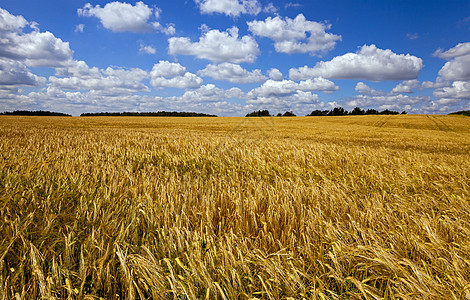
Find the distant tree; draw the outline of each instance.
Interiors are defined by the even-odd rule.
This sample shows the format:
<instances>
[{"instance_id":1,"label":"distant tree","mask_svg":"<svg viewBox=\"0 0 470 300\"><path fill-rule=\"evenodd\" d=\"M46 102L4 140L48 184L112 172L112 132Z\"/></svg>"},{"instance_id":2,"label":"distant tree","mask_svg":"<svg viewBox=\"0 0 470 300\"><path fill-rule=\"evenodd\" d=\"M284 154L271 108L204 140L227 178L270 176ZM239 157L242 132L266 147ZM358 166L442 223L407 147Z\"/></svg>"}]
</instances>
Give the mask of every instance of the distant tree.
<instances>
[{"instance_id":1,"label":"distant tree","mask_svg":"<svg viewBox=\"0 0 470 300\"><path fill-rule=\"evenodd\" d=\"M69 114L61 113L57 112L43 111L32 111L18 110L16 111L10 112L6 112L0 113L0 115L8 115L27 116L72 116Z\"/></svg>"},{"instance_id":2,"label":"distant tree","mask_svg":"<svg viewBox=\"0 0 470 300\"><path fill-rule=\"evenodd\" d=\"M88 116L131 116L152 117L217 117L216 115L212 115L208 114L191 112L177 112L175 111L171 112L161 111L156 112L110 112L88 113L83 113L79 116L87 117Z\"/></svg>"},{"instance_id":3,"label":"distant tree","mask_svg":"<svg viewBox=\"0 0 470 300\"><path fill-rule=\"evenodd\" d=\"M470 110L466 110L468 111L461 111L450 113L452 115L461 115L470 116Z\"/></svg>"},{"instance_id":4,"label":"distant tree","mask_svg":"<svg viewBox=\"0 0 470 300\"><path fill-rule=\"evenodd\" d=\"M391 111L387 109L384 110L379 113L382 115L393 115L400 114L396 111Z\"/></svg>"},{"instance_id":5,"label":"distant tree","mask_svg":"<svg viewBox=\"0 0 470 300\"><path fill-rule=\"evenodd\" d=\"M259 111L255 111L247 114L246 117L257 117L270 116L270 114L268 110L257 110Z\"/></svg>"},{"instance_id":6,"label":"distant tree","mask_svg":"<svg viewBox=\"0 0 470 300\"><path fill-rule=\"evenodd\" d=\"M379 113L379 111L374 109L366 109L368 110L364 113L367 115L378 115Z\"/></svg>"},{"instance_id":7,"label":"distant tree","mask_svg":"<svg viewBox=\"0 0 470 300\"><path fill-rule=\"evenodd\" d=\"M350 115L364 115L365 113L366 112L358 107L355 107L350 113Z\"/></svg>"},{"instance_id":8,"label":"distant tree","mask_svg":"<svg viewBox=\"0 0 470 300\"><path fill-rule=\"evenodd\" d=\"M278 113L277 116L277 117L281 117L282 115L282 113Z\"/></svg>"},{"instance_id":9,"label":"distant tree","mask_svg":"<svg viewBox=\"0 0 470 300\"><path fill-rule=\"evenodd\" d=\"M315 110L313 111L309 114L306 116L323 116L328 114L328 110L324 111L319 110Z\"/></svg>"},{"instance_id":10,"label":"distant tree","mask_svg":"<svg viewBox=\"0 0 470 300\"><path fill-rule=\"evenodd\" d=\"M340 116L347 115L348 113L344 108L340 107L336 107L327 114L330 116Z\"/></svg>"},{"instance_id":11,"label":"distant tree","mask_svg":"<svg viewBox=\"0 0 470 300\"><path fill-rule=\"evenodd\" d=\"M282 116L286 117L287 116L297 116L291 111L286 111Z\"/></svg>"},{"instance_id":12,"label":"distant tree","mask_svg":"<svg viewBox=\"0 0 470 300\"><path fill-rule=\"evenodd\" d=\"M402 115L406 115L407 113L405 110L401 112Z\"/></svg>"}]
</instances>

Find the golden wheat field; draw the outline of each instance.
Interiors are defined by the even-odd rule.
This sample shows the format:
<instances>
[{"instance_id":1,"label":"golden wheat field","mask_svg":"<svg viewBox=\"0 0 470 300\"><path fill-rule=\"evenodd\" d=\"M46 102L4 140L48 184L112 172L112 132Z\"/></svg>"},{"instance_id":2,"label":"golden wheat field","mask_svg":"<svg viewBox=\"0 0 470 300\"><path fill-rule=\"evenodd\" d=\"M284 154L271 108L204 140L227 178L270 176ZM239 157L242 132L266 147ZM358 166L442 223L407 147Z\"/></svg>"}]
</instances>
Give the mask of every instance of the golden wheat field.
<instances>
[{"instance_id":1,"label":"golden wheat field","mask_svg":"<svg viewBox=\"0 0 470 300\"><path fill-rule=\"evenodd\" d=\"M470 299L470 118L462 116L401 115L394 116L299 117L283 118L45 117L0 117L0 299Z\"/></svg>"}]
</instances>

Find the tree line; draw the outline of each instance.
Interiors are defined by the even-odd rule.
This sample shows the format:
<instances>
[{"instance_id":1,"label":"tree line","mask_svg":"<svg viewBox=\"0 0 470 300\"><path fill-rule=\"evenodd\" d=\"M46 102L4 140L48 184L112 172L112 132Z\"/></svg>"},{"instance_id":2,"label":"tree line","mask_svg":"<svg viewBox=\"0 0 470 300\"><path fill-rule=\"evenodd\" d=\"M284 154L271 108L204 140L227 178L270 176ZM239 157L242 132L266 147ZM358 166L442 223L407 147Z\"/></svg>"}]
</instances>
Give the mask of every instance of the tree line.
<instances>
[{"instance_id":1,"label":"tree line","mask_svg":"<svg viewBox=\"0 0 470 300\"><path fill-rule=\"evenodd\" d=\"M88 113L82 113L80 116L117 116L133 116L156 117L217 117L217 115L213 115L209 114L192 112L180 112L172 111L174 112L161 111L156 112L110 112Z\"/></svg>"},{"instance_id":2,"label":"tree line","mask_svg":"<svg viewBox=\"0 0 470 300\"><path fill-rule=\"evenodd\" d=\"M88 113L83 113L79 116L150 116L173 117L218 117L216 115L192 112L175 112L159 111L157 112L110 112ZM333 116L356 115L396 115L400 112L388 110L379 111L375 109L370 109L364 110L357 107L349 112L341 107L336 107L331 110L315 110L306 116ZM0 112L0 115L33 116L71 116L70 114L46 111L38 111L16 110L17 111L5 112ZM255 117L272 116L268 110L258 110L247 114L246 117ZM449 115L461 115L470 116L470 110L464 111L453 112ZM279 113L275 116L281 117L282 116L297 116L291 111L287 111L284 113ZM401 114L407 114L407 111L402 111Z\"/></svg>"},{"instance_id":3,"label":"tree line","mask_svg":"<svg viewBox=\"0 0 470 300\"><path fill-rule=\"evenodd\" d=\"M396 115L400 113L396 111L392 111L387 109L382 111L379 111L375 109L370 109L364 110L358 107L355 108L349 112L341 107L336 107L331 110L315 110L306 116L334 116L357 115ZM247 114L246 117L254 117L271 116L268 110L258 110ZM284 113L278 113L277 116L297 116L291 111L287 111ZM407 111L402 111L401 114L407 114Z\"/></svg>"},{"instance_id":4,"label":"tree line","mask_svg":"<svg viewBox=\"0 0 470 300\"><path fill-rule=\"evenodd\" d=\"M72 116L69 114L62 113L58 112L42 111L33 111L19 110L15 110L17 111L5 112L0 113L0 115L6 115L25 116Z\"/></svg>"},{"instance_id":5,"label":"tree line","mask_svg":"<svg viewBox=\"0 0 470 300\"><path fill-rule=\"evenodd\" d=\"M470 110L466 110L468 111L461 111L450 113L452 115L461 115L470 116Z\"/></svg>"}]
</instances>

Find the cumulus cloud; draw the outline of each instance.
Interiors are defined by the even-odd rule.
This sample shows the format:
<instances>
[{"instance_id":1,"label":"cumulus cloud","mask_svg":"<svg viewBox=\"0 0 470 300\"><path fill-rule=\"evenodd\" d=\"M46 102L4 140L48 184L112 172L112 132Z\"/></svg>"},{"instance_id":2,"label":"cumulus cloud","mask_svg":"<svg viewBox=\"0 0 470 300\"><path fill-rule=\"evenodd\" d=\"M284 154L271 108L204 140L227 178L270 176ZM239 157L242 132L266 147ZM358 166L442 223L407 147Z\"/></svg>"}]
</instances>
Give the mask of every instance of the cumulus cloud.
<instances>
[{"instance_id":1,"label":"cumulus cloud","mask_svg":"<svg viewBox=\"0 0 470 300\"><path fill-rule=\"evenodd\" d=\"M261 5L258 0L195 0L195 3L199 6L201 13L206 14L219 13L224 14L228 16L235 17L239 16L241 14L245 14L256 15L260 13L261 9Z\"/></svg>"},{"instance_id":2,"label":"cumulus cloud","mask_svg":"<svg viewBox=\"0 0 470 300\"><path fill-rule=\"evenodd\" d=\"M248 95L250 98L265 97L281 97L295 94L299 91L321 91L329 93L333 92L339 89L334 83L326 79L322 78L313 78L315 79L310 79L297 83L293 81L289 80L276 81L271 79L266 81L265 83L249 92Z\"/></svg>"},{"instance_id":3,"label":"cumulus cloud","mask_svg":"<svg viewBox=\"0 0 470 300\"><path fill-rule=\"evenodd\" d=\"M413 93L413 89L420 89L421 87L421 85L419 81L417 80L408 80L400 83L395 87L392 89L392 93Z\"/></svg>"},{"instance_id":4,"label":"cumulus cloud","mask_svg":"<svg viewBox=\"0 0 470 300\"><path fill-rule=\"evenodd\" d=\"M59 66L73 58L73 53L69 46L69 42L64 42L60 39L55 37L51 32L39 32L35 31L27 34L12 36L9 42L0 52L6 56L11 54L12 58L20 59L24 59L27 65L32 66L51 66L49 67Z\"/></svg>"},{"instance_id":5,"label":"cumulus cloud","mask_svg":"<svg viewBox=\"0 0 470 300\"><path fill-rule=\"evenodd\" d=\"M174 37L169 39L169 53L172 54L192 55L202 59L206 59L215 62L230 62L234 63L249 62L254 62L259 52L258 45L252 37L248 36L238 37L238 27L233 27L224 32L220 32L219 30L211 30L204 32L202 37L200 37L199 42L191 42L190 38L182 37Z\"/></svg>"},{"instance_id":6,"label":"cumulus cloud","mask_svg":"<svg viewBox=\"0 0 470 300\"><path fill-rule=\"evenodd\" d=\"M37 86L45 84L46 79L38 76L30 72L24 63L4 58L0 58L0 87L9 86Z\"/></svg>"},{"instance_id":7,"label":"cumulus cloud","mask_svg":"<svg viewBox=\"0 0 470 300\"><path fill-rule=\"evenodd\" d=\"M160 10L149 8L147 5L140 1L133 5L126 3L116 1L108 3L103 7L99 5L93 6L89 3L85 4L83 8L78 9L78 15L88 17L97 17L105 28L115 32L148 32L154 29L161 29L161 24L157 22L149 23L152 16L156 19L158 19L160 14Z\"/></svg>"},{"instance_id":8,"label":"cumulus cloud","mask_svg":"<svg viewBox=\"0 0 470 300\"><path fill-rule=\"evenodd\" d=\"M396 54L389 49L385 50L380 49L373 45L368 46L364 44L358 52L354 53L348 53L334 58L330 61L325 62L323 61L319 62L312 68L306 66L295 69L290 69L289 74L290 78L294 80L298 80L321 76L325 78L352 79L360 79L374 81L405 80L416 79L420 71L423 67L422 59L408 54Z\"/></svg>"},{"instance_id":9,"label":"cumulus cloud","mask_svg":"<svg viewBox=\"0 0 470 300\"><path fill-rule=\"evenodd\" d=\"M165 33L167 35L174 35L176 32L175 24L171 23L166 25L168 26L166 28L161 29L163 33Z\"/></svg>"},{"instance_id":10,"label":"cumulus cloud","mask_svg":"<svg viewBox=\"0 0 470 300\"><path fill-rule=\"evenodd\" d=\"M355 90L360 94L368 95L373 96L382 95L385 94L381 91L376 90L370 87L362 82L358 82L356 85Z\"/></svg>"},{"instance_id":11,"label":"cumulus cloud","mask_svg":"<svg viewBox=\"0 0 470 300\"><path fill-rule=\"evenodd\" d=\"M147 45L141 44L139 49L139 53L150 54L156 54L156 49L154 47Z\"/></svg>"},{"instance_id":12,"label":"cumulus cloud","mask_svg":"<svg viewBox=\"0 0 470 300\"><path fill-rule=\"evenodd\" d=\"M105 69L99 69L95 67L91 68L83 61L75 61L67 67L58 68L55 76L49 76L50 86L62 90L88 90L98 94L114 95L125 94L131 94L137 92L150 92L149 88L141 82L149 76L146 71L136 68L131 69L115 68L109 67Z\"/></svg>"},{"instance_id":13,"label":"cumulus cloud","mask_svg":"<svg viewBox=\"0 0 470 300\"><path fill-rule=\"evenodd\" d=\"M159 61L159 63L154 65L150 74L151 79L150 84L155 87L166 87L181 88L185 89L190 88L196 88L200 87L203 81L201 78L194 74L187 72L186 68L178 63L171 63L167 61Z\"/></svg>"},{"instance_id":14,"label":"cumulus cloud","mask_svg":"<svg viewBox=\"0 0 470 300\"><path fill-rule=\"evenodd\" d=\"M236 98L241 99L245 96L241 89L237 88L232 88L227 90L217 87L213 84L206 84L208 85L203 85L197 89L193 90L186 91L181 97L174 97L175 101L188 102L220 102L226 99Z\"/></svg>"},{"instance_id":15,"label":"cumulus cloud","mask_svg":"<svg viewBox=\"0 0 470 300\"><path fill-rule=\"evenodd\" d=\"M441 69L438 74L442 77L447 80L454 81L470 81L470 54L465 55L461 55L457 56L453 59L445 64Z\"/></svg>"},{"instance_id":16,"label":"cumulus cloud","mask_svg":"<svg viewBox=\"0 0 470 300\"><path fill-rule=\"evenodd\" d=\"M381 110L389 109L390 110L408 110L412 107L416 107L422 105L428 104L430 101L430 97L426 96L413 96L398 94L376 95L365 95L361 94L356 96L357 97L347 99L346 106L350 108L357 107L374 107Z\"/></svg>"},{"instance_id":17,"label":"cumulus cloud","mask_svg":"<svg viewBox=\"0 0 470 300\"><path fill-rule=\"evenodd\" d=\"M461 103L465 103L469 104L470 100L470 82L460 81L454 81L450 87L445 87L435 90L433 94L435 97L440 98L436 103L441 104L451 105Z\"/></svg>"},{"instance_id":18,"label":"cumulus cloud","mask_svg":"<svg viewBox=\"0 0 470 300\"><path fill-rule=\"evenodd\" d=\"M276 13L278 11L278 7L277 9L273 4L274 3L268 3L268 5L267 5L263 8L263 12L268 13Z\"/></svg>"},{"instance_id":19,"label":"cumulus cloud","mask_svg":"<svg viewBox=\"0 0 470 300\"><path fill-rule=\"evenodd\" d=\"M150 74L153 77L168 77L166 78L180 76L184 75L187 71L185 67L178 63L173 63L166 61L159 61L159 63L154 65L152 70Z\"/></svg>"},{"instance_id":20,"label":"cumulus cloud","mask_svg":"<svg viewBox=\"0 0 470 300\"><path fill-rule=\"evenodd\" d=\"M203 80L196 75L188 72L187 71L184 75L172 78L158 77L152 77L150 84L155 87L169 87L185 89L190 88L197 88L202 84Z\"/></svg>"},{"instance_id":21,"label":"cumulus cloud","mask_svg":"<svg viewBox=\"0 0 470 300\"><path fill-rule=\"evenodd\" d=\"M433 103L433 107L438 106L447 109L451 106L469 107L470 99L470 67L470 42L465 43L459 43L454 47L446 51L439 49L433 54L436 56L448 60L438 73L439 75L433 87L437 88L432 94L439 99ZM444 85L451 80L451 84Z\"/></svg>"},{"instance_id":22,"label":"cumulus cloud","mask_svg":"<svg viewBox=\"0 0 470 300\"><path fill-rule=\"evenodd\" d=\"M23 16L14 16L4 9L0 8L0 32L4 33L7 32L21 32L22 27L23 28L29 24Z\"/></svg>"},{"instance_id":23,"label":"cumulus cloud","mask_svg":"<svg viewBox=\"0 0 470 300\"><path fill-rule=\"evenodd\" d=\"M19 94L21 91L15 88L5 88L0 85L0 105L4 111L23 110L29 110L33 107L38 107L38 100L34 99L28 95Z\"/></svg>"},{"instance_id":24,"label":"cumulus cloud","mask_svg":"<svg viewBox=\"0 0 470 300\"><path fill-rule=\"evenodd\" d=\"M220 63L222 64L215 65L211 64L207 65L205 69L199 71L198 74L201 76L207 76L211 77L216 80L228 81L234 83L248 83L263 82L267 80L266 76L262 75L261 70L257 69L250 71L243 69L240 65L236 64L228 63Z\"/></svg>"},{"instance_id":25,"label":"cumulus cloud","mask_svg":"<svg viewBox=\"0 0 470 300\"><path fill-rule=\"evenodd\" d=\"M246 102L250 104L257 104L270 105L273 107L277 107L277 109L282 109L282 107L290 108L294 104L311 104L319 102L319 98L318 95L308 91L300 91L300 90L282 97L277 97L273 95L268 95L249 98Z\"/></svg>"},{"instance_id":26,"label":"cumulus cloud","mask_svg":"<svg viewBox=\"0 0 470 300\"><path fill-rule=\"evenodd\" d=\"M458 44L454 47L446 51L444 51L441 49L439 49L434 52L434 56L436 56L443 59L450 59L462 56L465 56L470 54L470 42L465 42L467 43L460 43Z\"/></svg>"},{"instance_id":27,"label":"cumulus cloud","mask_svg":"<svg viewBox=\"0 0 470 300\"><path fill-rule=\"evenodd\" d=\"M438 77L435 82L427 81L422 82L421 84L421 88L424 89L433 89L442 88L448 86L449 86L449 82L440 77Z\"/></svg>"},{"instance_id":28,"label":"cumulus cloud","mask_svg":"<svg viewBox=\"0 0 470 300\"><path fill-rule=\"evenodd\" d=\"M341 40L341 36L325 32L331 28L331 24L320 23L312 21L307 21L303 14L299 14L294 20L287 17L284 19L278 16L274 17L269 17L263 21L257 21L247 22L250 31L256 35L269 38L275 41L274 46L276 51L289 54L298 53L309 53L312 55L318 55L323 54L331 50L335 47L337 41Z\"/></svg>"},{"instance_id":29,"label":"cumulus cloud","mask_svg":"<svg viewBox=\"0 0 470 300\"><path fill-rule=\"evenodd\" d=\"M38 67L42 66L55 67L63 65L72 59L73 53L69 46L69 42L64 42L49 32L38 32L36 23L29 23L21 16L13 16L7 11L0 8L0 57L21 61L25 62L27 66L33 66ZM24 33L22 29L28 25L34 30L28 33Z\"/></svg>"},{"instance_id":30,"label":"cumulus cloud","mask_svg":"<svg viewBox=\"0 0 470 300\"><path fill-rule=\"evenodd\" d=\"M279 112L282 113L286 111L292 111L297 114L303 115L307 114L316 109L323 109L325 105L320 99L318 95L308 91L298 90L290 94L280 95L268 94L264 96L250 97L250 94L246 102L248 107L250 107L250 111L261 109L268 109L270 112L275 114Z\"/></svg>"},{"instance_id":31,"label":"cumulus cloud","mask_svg":"<svg viewBox=\"0 0 470 300\"><path fill-rule=\"evenodd\" d=\"M268 71L268 76L269 74L270 79L277 81L282 81L284 79L282 74L277 68L273 68Z\"/></svg>"}]
</instances>

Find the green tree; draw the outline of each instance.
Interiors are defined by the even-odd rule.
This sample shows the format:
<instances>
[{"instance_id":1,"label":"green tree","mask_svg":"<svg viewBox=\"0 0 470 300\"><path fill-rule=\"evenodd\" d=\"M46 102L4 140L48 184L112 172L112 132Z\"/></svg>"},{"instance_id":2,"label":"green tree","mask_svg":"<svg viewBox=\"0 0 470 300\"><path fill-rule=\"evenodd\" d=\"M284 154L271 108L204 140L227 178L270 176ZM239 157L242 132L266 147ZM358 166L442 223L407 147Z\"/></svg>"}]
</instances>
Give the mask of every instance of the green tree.
<instances>
[{"instance_id":1,"label":"green tree","mask_svg":"<svg viewBox=\"0 0 470 300\"><path fill-rule=\"evenodd\" d=\"M259 111L255 111L247 114L246 117L257 117L270 116L270 114L268 110L257 110Z\"/></svg>"},{"instance_id":2,"label":"green tree","mask_svg":"<svg viewBox=\"0 0 470 300\"><path fill-rule=\"evenodd\" d=\"M282 115L285 116L297 116L291 111L287 111Z\"/></svg>"},{"instance_id":3,"label":"green tree","mask_svg":"<svg viewBox=\"0 0 470 300\"><path fill-rule=\"evenodd\" d=\"M366 112L358 107L355 107L351 112L350 114L353 115L364 115L365 113Z\"/></svg>"}]
</instances>

